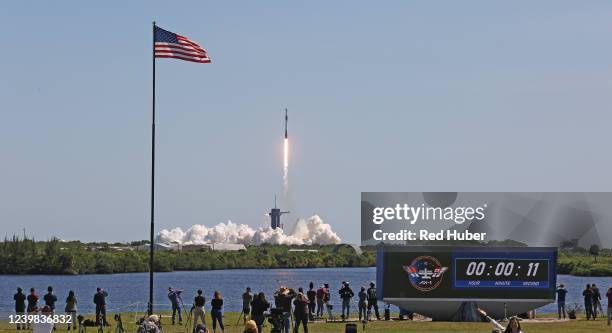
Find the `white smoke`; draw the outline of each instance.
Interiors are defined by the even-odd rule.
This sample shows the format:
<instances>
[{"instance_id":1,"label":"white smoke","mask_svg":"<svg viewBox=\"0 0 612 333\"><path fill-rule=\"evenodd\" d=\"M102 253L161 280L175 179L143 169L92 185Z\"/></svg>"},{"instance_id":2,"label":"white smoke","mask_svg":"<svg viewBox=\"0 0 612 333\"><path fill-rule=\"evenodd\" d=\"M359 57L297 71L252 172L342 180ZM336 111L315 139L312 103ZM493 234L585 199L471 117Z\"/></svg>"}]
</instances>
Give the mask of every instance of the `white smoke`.
<instances>
[{"instance_id":1,"label":"white smoke","mask_svg":"<svg viewBox=\"0 0 612 333\"><path fill-rule=\"evenodd\" d=\"M298 220L292 233L286 235L281 228L273 229L269 227L254 229L247 225L243 224L236 224L230 221L226 223L220 223L213 227L208 227L201 225L194 225L184 231L180 228L175 228L170 230L164 229L159 232L156 238L156 242L166 243L177 242L185 245L194 244L226 243L250 245L272 244L277 245L320 245L339 244L341 240L328 223L326 225L318 215L314 215L306 220L302 219Z\"/></svg>"}]
</instances>

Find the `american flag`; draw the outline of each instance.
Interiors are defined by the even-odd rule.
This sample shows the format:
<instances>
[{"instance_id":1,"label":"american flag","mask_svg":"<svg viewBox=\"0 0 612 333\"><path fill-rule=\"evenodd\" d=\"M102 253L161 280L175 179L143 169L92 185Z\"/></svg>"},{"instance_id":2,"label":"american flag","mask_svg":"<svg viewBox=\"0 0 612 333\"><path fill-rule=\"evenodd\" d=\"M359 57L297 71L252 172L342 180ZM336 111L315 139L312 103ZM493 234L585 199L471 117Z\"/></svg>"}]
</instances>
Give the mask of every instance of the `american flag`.
<instances>
[{"instance_id":1,"label":"american flag","mask_svg":"<svg viewBox=\"0 0 612 333\"><path fill-rule=\"evenodd\" d=\"M211 59L208 57L208 53L196 43L183 36L176 34L155 26L154 41L154 46L155 58L174 58L187 61L202 63L210 63Z\"/></svg>"}]
</instances>

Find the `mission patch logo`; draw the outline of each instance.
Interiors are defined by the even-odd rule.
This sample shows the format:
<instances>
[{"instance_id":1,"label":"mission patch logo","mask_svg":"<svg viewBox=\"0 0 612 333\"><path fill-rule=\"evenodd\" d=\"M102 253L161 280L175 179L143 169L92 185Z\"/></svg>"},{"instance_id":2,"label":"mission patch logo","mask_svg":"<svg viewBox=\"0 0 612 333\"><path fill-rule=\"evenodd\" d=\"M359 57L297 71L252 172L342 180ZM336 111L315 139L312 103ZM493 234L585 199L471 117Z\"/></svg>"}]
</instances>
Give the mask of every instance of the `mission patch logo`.
<instances>
[{"instance_id":1,"label":"mission patch logo","mask_svg":"<svg viewBox=\"0 0 612 333\"><path fill-rule=\"evenodd\" d=\"M407 272L411 283L413 287L420 291L427 292L436 289L441 282L443 275L448 269L448 267L442 267L439 261L435 257L429 256L419 256L412 261L409 266L403 266L403 270Z\"/></svg>"}]
</instances>

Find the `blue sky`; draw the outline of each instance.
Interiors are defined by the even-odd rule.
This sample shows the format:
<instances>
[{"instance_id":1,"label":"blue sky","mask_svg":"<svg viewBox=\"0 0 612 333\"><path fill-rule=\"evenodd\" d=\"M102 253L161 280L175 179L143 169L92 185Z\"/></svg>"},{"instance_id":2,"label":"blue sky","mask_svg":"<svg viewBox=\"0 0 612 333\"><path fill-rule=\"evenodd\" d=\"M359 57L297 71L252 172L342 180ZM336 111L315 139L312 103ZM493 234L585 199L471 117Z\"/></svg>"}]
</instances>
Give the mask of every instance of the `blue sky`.
<instances>
[{"instance_id":1,"label":"blue sky","mask_svg":"<svg viewBox=\"0 0 612 333\"><path fill-rule=\"evenodd\" d=\"M199 42L209 51L214 63L203 65L164 59L157 62L158 157L157 170L157 227L187 227L195 223L212 225L229 220L258 227L282 187L283 107L289 107L289 133L292 145L290 168L291 219L318 214L347 242L359 241L360 191L606 191L612 188L610 142L612 83L612 3L601 1L435 2L373 1L165 2L145 1L83 3L79 1L45 2L7 1L0 3L0 21L4 42L0 65L0 223L5 234L21 233L22 227L41 240L54 235L67 239L122 241L147 238L149 213L151 73L151 22Z\"/></svg>"}]
</instances>

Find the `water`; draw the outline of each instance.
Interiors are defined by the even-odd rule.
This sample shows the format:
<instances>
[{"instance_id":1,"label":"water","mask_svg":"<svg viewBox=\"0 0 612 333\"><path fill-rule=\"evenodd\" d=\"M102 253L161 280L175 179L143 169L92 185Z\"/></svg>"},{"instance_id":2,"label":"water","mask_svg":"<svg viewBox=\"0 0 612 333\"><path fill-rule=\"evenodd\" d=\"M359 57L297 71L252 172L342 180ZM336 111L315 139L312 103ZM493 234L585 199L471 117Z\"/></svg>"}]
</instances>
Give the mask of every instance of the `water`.
<instances>
[{"instance_id":1,"label":"water","mask_svg":"<svg viewBox=\"0 0 612 333\"><path fill-rule=\"evenodd\" d=\"M333 309L340 309L339 298L336 291L343 280L350 281L355 293L361 285L366 285L375 278L375 268L323 268L319 269L280 269L203 271L155 273L155 296L156 310L170 310L166 289L171 286L187 290L182 294L186 304L191 304L196 289L201 288L208 303L214 291L219 289L225 300L225 310L237 312L241 310L241 295L248 285L254 291L264 291L270 302L273 292L281 285L295 287L302 286L307 290L309 281L315 281L315 288L324 282L331 284ZM42 296L46 291L47 286L52 285L59 300L56 308L60 311L64 310L66 296L69 290L74 290L78 299L78 309L80 313L91 313L95 310L92 300L97 287L101 287L108 291L108 312L118 310L122 312L145 311L148 298L148 273L131 273L127 274L63 276L41 275L0 275L0 318L5 318L14 310L13 295L17 286L21 286L26 292L31 287L36 288L38 296ZM596 283L603 293L612 285L612 277L598 278L558 275L558 283L564 283L568 291L566 304L582 303L582 291L587 283ZM539 309L543 313L556 313L556 304L551 304Z\"/></svg>"}]
</instances>

